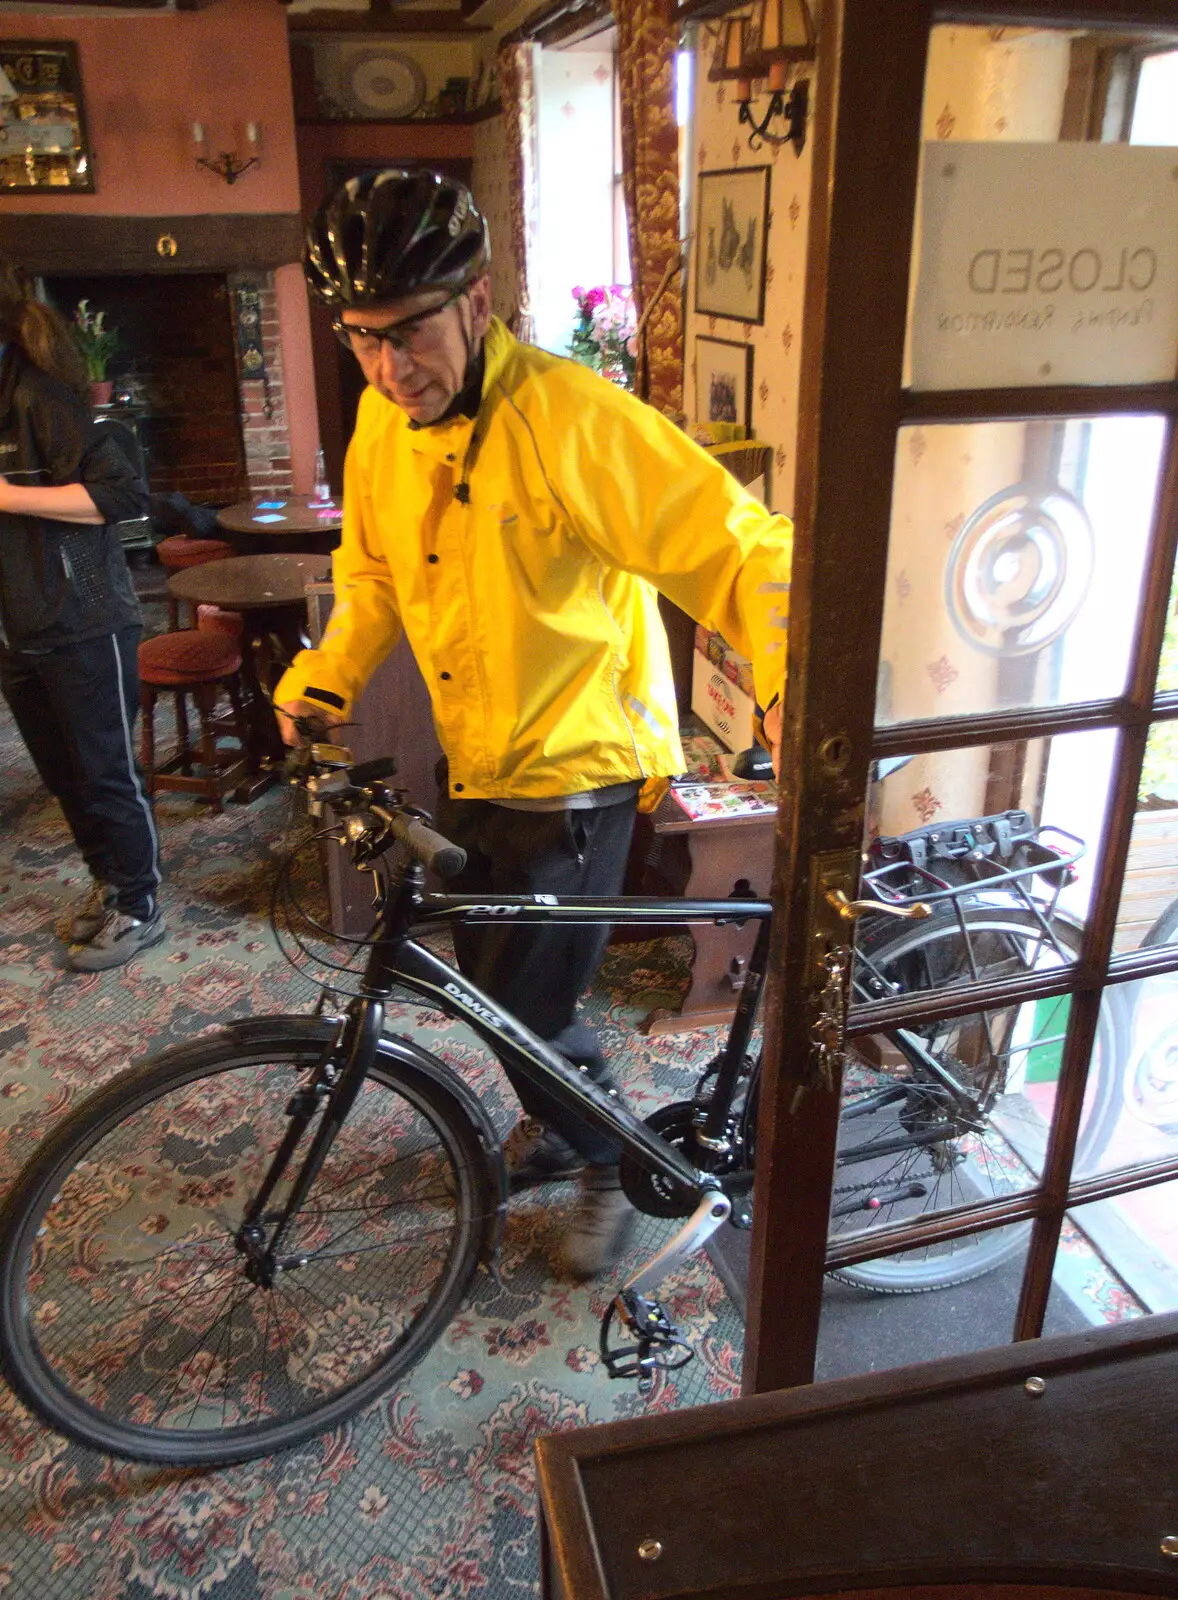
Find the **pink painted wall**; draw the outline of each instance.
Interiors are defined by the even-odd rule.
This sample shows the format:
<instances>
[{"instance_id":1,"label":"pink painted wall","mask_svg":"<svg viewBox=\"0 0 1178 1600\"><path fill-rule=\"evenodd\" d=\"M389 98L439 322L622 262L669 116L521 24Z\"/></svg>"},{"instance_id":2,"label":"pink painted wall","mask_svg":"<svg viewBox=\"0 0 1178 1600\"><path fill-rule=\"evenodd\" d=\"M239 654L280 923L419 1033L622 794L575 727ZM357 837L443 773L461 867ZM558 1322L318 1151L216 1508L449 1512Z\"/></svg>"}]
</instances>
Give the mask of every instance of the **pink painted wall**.
<instances>
[{"instance_id":1,"label":"pink painted wall","mask_svg":"<svg viewBox=\"0 0 1178 1600\"><path fill-rule=\"evenodd\" d=\"M222 0L202 11L164 14L72 15L27 12L0 16L0 38L69 39L78 45L88 131L95 162L96 193L0 194L0 249L5 212L133 216L300 212L299 178L285 10L278 0ZM276 282L294 488L310 491L318 436L309 315L300 269L294 264L278 269ZM203 123L209 153L229 149L246 156L245 126L251 120L261 127L261 164L232 185L196 165L191 133L194 120Z\"/></svg>"},{"instance_id":2,"label":"pink painted wall","mask_svg":"<svg viewBox=\"0 0 1178 1600\"><path fill-rule=\"evenodd\" d=\"M300 265L293 263L279 268L275 275L275 290L283 355L283 377L294 492L310 493L313 487L315 455L320 443L308 297Z\"/></svg>"},{"instance_id":3,"label":"pink painted wall","mask_svg":"<svg viewBox=\"0 0 1178 1600\"><path fill-rule=\"evenodd\" d=\"M143 215L298 211L299 201L292 96L285 13L278 0L222 0L199 12L94 16L26 12L0 16L0 38L67 39L77 43L97 189L95 194L0 195L0 211ZM192 122L202 122L211 152L230 148L245 157L245 125L252 120L261 126L262 162L233 186L195 165Z\"/></svg>"}]
</instances>

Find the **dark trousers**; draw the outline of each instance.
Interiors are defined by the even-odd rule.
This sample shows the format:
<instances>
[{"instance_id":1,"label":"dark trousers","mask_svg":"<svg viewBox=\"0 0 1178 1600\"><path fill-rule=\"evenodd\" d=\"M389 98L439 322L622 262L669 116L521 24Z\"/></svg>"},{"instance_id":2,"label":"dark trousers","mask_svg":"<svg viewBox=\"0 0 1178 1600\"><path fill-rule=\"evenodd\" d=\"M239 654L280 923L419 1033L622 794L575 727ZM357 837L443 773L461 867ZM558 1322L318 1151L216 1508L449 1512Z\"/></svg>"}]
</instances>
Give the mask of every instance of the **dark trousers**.
<instances>
[{"instance_id":1,"label":"dark trousers","mask_svg":"<svg viewBox=\"0 0 1178 1600\"><path fill-rule=\"evenodd\" d=\"M592 810L524 811L480 801L453 800L443 791L437 803L437 830L467 851L467 868L445 886L450 893L473 894L615 895L621 892L636 811L634 799ZM511 926L506 923L454 929L456 952L461 970L530 1029L598 1081L608 1082L608 1066L593 1028L574 1019L577 1002L593 981L608 942L609 926ZM593 1164L612 1165L619 1159L617 1146L506 1067L525 1113L541 1118Z\"/></svg>"},{"instance_id":2,"label":"dark trousers","mask_svg":"<svg viewBox=\"0 0 1178 1600\"><path fill-rule=\"evenodd\" d=\"M137 651L142 629L134 626L39 653L0 650L0 686L44 785L59 801L79 849L93 877L114 888L119 909L138 917L153 915L160 878L158 843L151 807L135 755L133 729L139 706Z\"/></svg>"}]
</instances>

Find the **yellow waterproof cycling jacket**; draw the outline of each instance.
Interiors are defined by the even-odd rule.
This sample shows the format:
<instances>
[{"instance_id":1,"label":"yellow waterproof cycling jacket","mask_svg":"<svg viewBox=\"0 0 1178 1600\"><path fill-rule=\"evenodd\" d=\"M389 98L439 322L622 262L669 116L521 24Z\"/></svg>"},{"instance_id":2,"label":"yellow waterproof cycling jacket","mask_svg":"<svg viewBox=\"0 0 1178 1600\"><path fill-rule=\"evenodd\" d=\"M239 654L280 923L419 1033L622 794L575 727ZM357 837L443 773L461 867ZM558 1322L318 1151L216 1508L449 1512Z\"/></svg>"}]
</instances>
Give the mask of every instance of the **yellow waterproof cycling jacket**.
<instances>
[{"instance_id":1,"label":"yellow waterproof cycling jacket","mask_svg":"<svg viewBox=\"0 0 1178 1600\"><path fill-rule=\"evenodd\" d=\"M428 687L440 743L448 756L451 791L464 798L541 799L683 771L673 682L656 589L752 660L759 701L765 706L783 689L792 525L771 514L669 420L579 364L520 343L494 318L487 336L484 385L478 417L418 429L373 387L364 390L345 468L343 533L334 561L335 605L319 649L301 652L276 689L276 702L316 697L345 714L404 629Z\"/></svg>"}]
</instances>

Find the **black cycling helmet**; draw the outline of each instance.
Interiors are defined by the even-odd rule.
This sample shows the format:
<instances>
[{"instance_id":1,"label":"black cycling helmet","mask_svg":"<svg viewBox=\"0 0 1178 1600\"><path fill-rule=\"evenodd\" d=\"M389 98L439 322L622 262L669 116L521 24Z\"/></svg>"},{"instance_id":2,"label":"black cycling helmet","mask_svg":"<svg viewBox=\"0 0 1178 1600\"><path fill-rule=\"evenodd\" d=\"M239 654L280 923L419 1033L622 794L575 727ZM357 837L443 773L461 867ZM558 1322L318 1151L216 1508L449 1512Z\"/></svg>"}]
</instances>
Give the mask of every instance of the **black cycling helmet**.
<instances>
[{"instance_id":1,"label":"black cycling helmet","mask_svg":"<svg viewBox=\"0 0 1178 1600\"><path fill-rule=\"evenodd\" d=\"M348 180L321 205L307 232L303 267L311 291L322 301L332 307L359 306L398 299L428 288L459 290L487 271L491 250L485 221L466 186L437 172L389 169Z\"/></svg>"}]
</instances>

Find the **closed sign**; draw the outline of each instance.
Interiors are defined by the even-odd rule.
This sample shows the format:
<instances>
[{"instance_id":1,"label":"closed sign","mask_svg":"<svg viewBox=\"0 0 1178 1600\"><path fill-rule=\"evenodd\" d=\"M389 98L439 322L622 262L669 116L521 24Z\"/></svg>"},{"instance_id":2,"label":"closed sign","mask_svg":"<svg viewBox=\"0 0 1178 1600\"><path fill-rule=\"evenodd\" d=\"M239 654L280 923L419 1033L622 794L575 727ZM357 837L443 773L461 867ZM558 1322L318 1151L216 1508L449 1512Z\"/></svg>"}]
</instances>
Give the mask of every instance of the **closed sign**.
<instances>
[{"instance_id":1,"label":"closed sign","mask_svg":"<svg viewBox=\"0 0 1178 1600\"><path fill-rule=\"evenodd\" d=\"M924 144L919 272L911 319L910 386L921 389L1171 381L1178 373L1178 149L1154 146L939 141Z\"/></svg>"}]
</instances>

